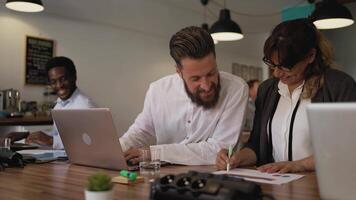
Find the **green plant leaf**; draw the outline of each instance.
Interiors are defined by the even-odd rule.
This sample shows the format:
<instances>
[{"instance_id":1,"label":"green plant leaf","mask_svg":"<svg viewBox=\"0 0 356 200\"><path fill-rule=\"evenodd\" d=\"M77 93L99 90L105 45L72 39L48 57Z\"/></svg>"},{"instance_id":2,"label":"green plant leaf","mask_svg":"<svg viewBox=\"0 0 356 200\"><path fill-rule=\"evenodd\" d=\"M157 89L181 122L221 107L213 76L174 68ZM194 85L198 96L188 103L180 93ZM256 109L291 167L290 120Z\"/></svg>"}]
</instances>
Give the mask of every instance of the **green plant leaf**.
<instances>
[{"instance_id":1,"label":"green plant leaf","mask_svg":"<svg viewBox=\"0 0 356 200\"><path fill-rule=\"evenodd\" d=\"M109 176L102 172L97 172L89 177L88 180L89 181L87 186L87 190L90 191L108 191L112 189L113 185Z\"/></svg>"}]
</instances>

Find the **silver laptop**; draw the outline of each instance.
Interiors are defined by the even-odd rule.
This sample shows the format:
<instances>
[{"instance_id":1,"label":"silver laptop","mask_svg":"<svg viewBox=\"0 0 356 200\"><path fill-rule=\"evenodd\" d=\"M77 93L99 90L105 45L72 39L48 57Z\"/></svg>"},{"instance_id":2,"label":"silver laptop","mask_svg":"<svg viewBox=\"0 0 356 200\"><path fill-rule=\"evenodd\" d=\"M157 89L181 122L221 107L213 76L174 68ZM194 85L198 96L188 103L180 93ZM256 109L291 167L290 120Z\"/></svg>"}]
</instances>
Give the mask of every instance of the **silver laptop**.
<instances>
[{"instance_id":1,"label":"silver laptop","mask_svg":"<svg viewBox=\"0 0 356 200\"><path fill-rule=\"evenodd\" d=\"M103 108L97 108L93 109L73 109L67 110L63 109L59 110L52 110L52 116L55 122L64 146L65 150L70 162L77 164L96 167L119 170L122 169L127 169L132 170L137 169L137 166L128 166L124 157L119 141L119 137L116 131L109 109Z\"/></svg>"},{"instance_id":2,"label":"silver laptop","mask_svg":"<svg viewBox=\"0 0 356 200\"><path fill-rule=\"evenodd\" d=\"M312 138L314 153L316 161L316 170L319 187L320 195L322 199L348 199L352 200L356 199L356 175L355 171L356 167L356 103L324 103L322 104L312 104L308 105L307 110L309 125Z\"/></svg>"}]
</instances>

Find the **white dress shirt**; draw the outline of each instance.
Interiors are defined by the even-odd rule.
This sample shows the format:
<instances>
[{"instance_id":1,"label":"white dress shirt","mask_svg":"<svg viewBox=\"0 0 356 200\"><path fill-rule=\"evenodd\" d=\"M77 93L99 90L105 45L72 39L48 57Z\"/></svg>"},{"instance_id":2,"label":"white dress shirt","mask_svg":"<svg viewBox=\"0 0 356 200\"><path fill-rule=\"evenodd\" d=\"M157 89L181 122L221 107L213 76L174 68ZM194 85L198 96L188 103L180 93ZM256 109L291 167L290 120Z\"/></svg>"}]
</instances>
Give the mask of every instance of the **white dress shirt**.
<instances>
[{"instance_id":1,"label":"white dress shirt","mask_svg":"<svg viewBox=\"0 0 356 200\"><path fill-rule=\"evenodd\" d=\"M272 120L272 132L273 154L274 159L276 162L283 161L288 161L289 132L291 123L291 119L293 111L300 97L303 87L304 83L299 86L290 94L288 86L280 81L278 85L280 97L275 113ZM293 128L292 152L292 156L293 160L299 160L307 157L312 155L312 150L311 141L308 124L306 110L306 105L310 103L312 99L301 99L295 118Z\"/></svg>"},{"instance_id":2,"label":"white dress shirt","mask_svg":"<svg viewBox=\"0 0 356 200\"><path fill-rule=\"evenodd\" d=\"M124 135L120 138L120 142L124 151L132 147L137 148L147 146L153 137L156 141L156 145L150 146L151 150L156 149L160 149L161 153L161 160L172 163L191 165L195 165L214 164L217 153L221 148L227 148L236 144L241 130L248 98L248 88L245 82L241 78L225 72L219 72L220 76L221 86L220 96L216 106L210 109L205 109L201 106L197 106L187 95L184 86L184 82L178 74L169 75L151 84L146 95L143 111L138 116L135 121Z\"/></svg>"},{"instance_id":3,"label":"white dress shirt","mask_svg":"<svg viewBox=\"0 0 356 200\"><path fill-rule=\"evenodd\" d=\"M80 109L91 108L95 108L96 106L88 97L81 93L79 89L77 88L73 93L69 99L65 100L58 98L57 99L54 109ZM63 144L55 124L54 122L52 131L48 133L44 132L49 135L53 137L53 149L64 149Z\"/></svg>"}]
</instances>

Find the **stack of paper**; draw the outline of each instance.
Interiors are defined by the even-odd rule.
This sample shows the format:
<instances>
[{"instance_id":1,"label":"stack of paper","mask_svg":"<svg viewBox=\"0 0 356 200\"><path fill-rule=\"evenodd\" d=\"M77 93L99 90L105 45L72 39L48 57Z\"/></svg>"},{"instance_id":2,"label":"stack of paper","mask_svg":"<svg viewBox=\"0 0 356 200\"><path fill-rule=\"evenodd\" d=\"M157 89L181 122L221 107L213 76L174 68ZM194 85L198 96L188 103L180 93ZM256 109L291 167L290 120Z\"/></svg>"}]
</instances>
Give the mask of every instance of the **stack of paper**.
<instances>
[{"instance_id":1,"label":"stack of paper","mask_svg":"<svg viewBox=\"0 0 356 200\"><path fill-rule=\"evenodd\" d=\"M216 174L222 174L234 177L243 179L249 181L261 183L274 184L282 184L290 182L301 178L305 176L304 175L294 174L284 173L286 174L274 173L267 173L261 172L257 170L247 169L238 168L234 169L229 171L230 172L224 171L218 171L213 173Z\"/></svg>"},{"instance_id":2,"label":"stack of paper","mask_svg":"<svg viewBox=\"0 0 356 200\"><path fill-rule=\"evenodd\" d=\"M28 155L34 157L38 159L54 158L61 157L65 157L66 155L65 151L63 150L47 150L35 149L33 150L25 150L17 151L17 153L24 155Z\"/></svg>"}]
</instances>

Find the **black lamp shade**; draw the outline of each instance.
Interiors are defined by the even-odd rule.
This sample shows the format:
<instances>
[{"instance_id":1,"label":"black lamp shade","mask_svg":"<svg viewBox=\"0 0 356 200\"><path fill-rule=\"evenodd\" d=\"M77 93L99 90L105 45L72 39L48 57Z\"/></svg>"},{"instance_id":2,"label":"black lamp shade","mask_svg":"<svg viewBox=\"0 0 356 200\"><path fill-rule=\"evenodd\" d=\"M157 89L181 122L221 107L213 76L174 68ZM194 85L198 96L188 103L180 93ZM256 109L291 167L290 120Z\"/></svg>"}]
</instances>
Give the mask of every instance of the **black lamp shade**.
<instances>
[{"instance_id":1,"label":"black lamp shade","mask_svg":"<svg viewBox=\"0 0 356 200\"><path fill-rule=\"evenodd\" d=\"M312 14L311 13L310 19L311 19L318 29L332 29L345 27L353 24L354 22L353 18L349 10L344 6L334 0L330 0L326 1L320 2L316 4L316 8Z\"/></svg>"},{"instance_id":2,"label":"black lamp shade","mask_svg":"<svg viewBox=\"0 0 356 200\"><path fill-rule=\"evenodd\" d=\"M222 9L220 12L220 16L218 21L214 23L211 27L210 32L214 40L223 41L229 41L238 40L243 38L243 35L241 29L238 24L231 20L230 11L227 9Z\"/></svg>"},{"instance_id":3,"label":"black lamp shade","mask_svg":"<svg viewBox=\"0 0 356 200\"><path fill-rule=\"evenodd\" d=\"M7 0L6 5L7 8L18 11L23 12L40 12L44 10L44 8L41 0Z\"/></svg>"}]
</instances>

